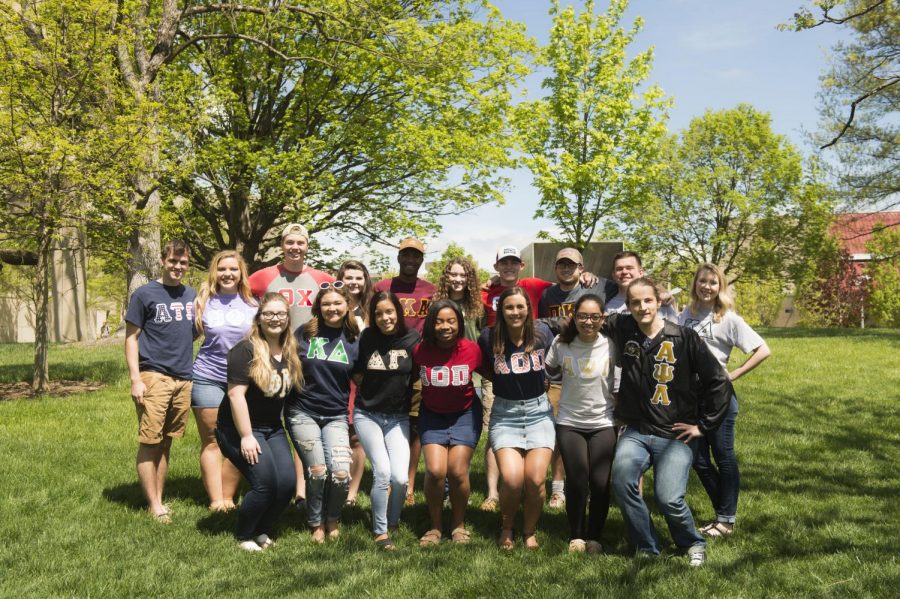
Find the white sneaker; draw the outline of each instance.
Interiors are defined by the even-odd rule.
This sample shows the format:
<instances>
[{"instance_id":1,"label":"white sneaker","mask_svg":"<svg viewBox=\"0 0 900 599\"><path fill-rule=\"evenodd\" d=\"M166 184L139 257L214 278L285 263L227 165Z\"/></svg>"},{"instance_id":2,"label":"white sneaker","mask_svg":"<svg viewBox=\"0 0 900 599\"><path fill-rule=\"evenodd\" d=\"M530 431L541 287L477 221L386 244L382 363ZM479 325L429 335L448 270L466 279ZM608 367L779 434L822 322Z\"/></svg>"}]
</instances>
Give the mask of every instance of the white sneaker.
<instances>
[{"instance_id":1,"label":"white sneaker","mask_svg":"<svg viewBox=\"0 0 900 599\"><path fill-rule=\"evenodd\" d=\"M704 547L700 546L695 546L688 549L689 566L694 567L699 567L704 565L706 561L706 552Z\"/></svg>"},{"instance_id":2,"label":"white sneaker","mask_svg":"<svg viewBox=\"0 0 900 599\"><path fill-rule=\"evenodd\" d=\"M245 551L254 552L261 552L262 548L253 540L246 540L239 543L239 547Z\"/></svg>"},{"instance_id":3,"label":"white sneaker","mask_svg":"<svg viewBox=\"0 0 900 599\"><path fill-rule=\"evenodd\" d=\"M253 540L262 550L266 549L274 544L274 540L273 540L264 533L255 537Z\"/></svg>"},{"instance_id":4,"label":"white sneaker","mask_svg":"<svg viewBox=\"0 0 900 599\"><path fill-rule=\"evenodd\" d=\"M548 507L552 509L562 509L565 505L565 494L558 492L552 493L548 503Z\"/></svg>"}]
</instances>

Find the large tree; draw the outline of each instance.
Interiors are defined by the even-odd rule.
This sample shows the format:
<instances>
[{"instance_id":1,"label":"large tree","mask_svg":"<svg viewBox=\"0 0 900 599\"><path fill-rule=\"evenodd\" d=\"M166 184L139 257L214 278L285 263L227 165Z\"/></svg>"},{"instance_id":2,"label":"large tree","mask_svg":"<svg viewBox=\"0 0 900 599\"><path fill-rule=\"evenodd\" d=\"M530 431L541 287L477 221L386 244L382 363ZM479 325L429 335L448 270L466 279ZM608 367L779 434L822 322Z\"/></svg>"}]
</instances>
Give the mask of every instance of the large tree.
<instances>
[{"instance_id":1,"label":"large tree","mask_svg":"<svg viewBox=\"0 0 900 599\"><path fill-rule=\"evenodd\" d=\"M663 141L659 159L661 166L648 185L649 198L645 204L630 209L626 218L627 230L638 247L653 256L657 270L692 270L699 262L711 262L722 266L733 281L748 275L763 278L788 274L796 276L809 266L809 258L824 235L830 216L830 207L823 187L804 175L801 155L784 137L772 131L769 115L743 104L729 110L708 111L701 117L693 119L686 130Z\"/></svg>"},{"instance_id":2,"label":"large tree","mask_svg":"<svg viewBox=\"0 0 900 599\"><path fill-rule=\"evenodd\" d=\"M658 86L645 84L652 65L652 48L628 58L628 49L643 26L638 17L627 31L620 24L629 0L611 0L606 14L596 14L593 1L586 2L583 12L577 13L571 6L561 9L558 0L552 6L553 24L548 45L541 51L539 63L549 68L551 74L542 84L549 93L543 100L520 104L516 118L525 164L532 172L540 197L536 217L548 217L560 228L561 234L539 233L543 238L565 242L583 250L603 225L602 219L617 219L626 204L633 204L639 200L639 191L652 171L658 138L665 133L664 121L667 102Z\"/></svg>"},{"instance_id":3,"label":"large tree","mask_svg":"<svg viewBox=\"0 0 900 599\"><path fill-rule=\"evenodd\" d=\"M836 26L848 29L851 37L833 47L830 67L822 77L821 106L822 125L816 138L827 159L834 164L835 175L853 209L886 209L897 205L900 200L900 124L897 119L900 108L900 14L896 0L813 0L794 15L790 27L799 30L823 26Z\"/></svg>"},{"instance_id":4,"label":"large tree","mask_svg":"<svg viewBox=\"0 0 900 599\"><path fill-rule=\"evenodd\" d=\"M334 42L324 43L317 28L287 37L282 26L252 14L209 17L185 32L185 43L193 43L196 51L183 54L179 63L184 84L196 127L181 139L173 157L182 164L181 172L169 181L172 191L184 200L177 204L181 231L190 240L202 262L221 247L237 247L254 269L265 261L267 252L277 241L277 228L288 222L303 222L311 233L326 232L355 243L392 242L405 233L424 235L439 228L439 217L501 198L498 168L510 164L506 117L513 87L526 73L525 54L530 46L520 26L508 22L492 9L478 16L470 11L470 2L453 0L379 3L336 3L331 20L320 25ZM255 42L236 37L216 37L213 32L256 30Z\"/></svg>"}]
</instances>

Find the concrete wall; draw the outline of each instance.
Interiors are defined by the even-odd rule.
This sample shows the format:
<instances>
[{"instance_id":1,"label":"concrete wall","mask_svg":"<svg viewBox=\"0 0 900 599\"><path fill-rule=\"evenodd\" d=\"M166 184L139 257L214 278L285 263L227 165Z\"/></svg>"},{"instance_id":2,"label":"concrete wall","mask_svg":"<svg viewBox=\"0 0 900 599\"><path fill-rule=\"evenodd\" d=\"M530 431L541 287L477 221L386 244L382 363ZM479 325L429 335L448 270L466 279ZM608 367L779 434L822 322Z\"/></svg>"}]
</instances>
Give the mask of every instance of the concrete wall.
<instances>
[{"instance_id":1,"label":"concrete wall","mask_svg":"<svg viewBox=\"0 0 900 599\"><path fill-rule=\"evenodd\" d=\"M568 245L563 243L545 242L533 242L521 250L525 266L522 277L537 277L549 281L556 282L555 267L555 258L558 251ZM601 277L610 278L613 259L616 253L623 251L623 241L602 241L590 243L588 248L582 253L585 270Z\"/></svg>"}]
</instances>

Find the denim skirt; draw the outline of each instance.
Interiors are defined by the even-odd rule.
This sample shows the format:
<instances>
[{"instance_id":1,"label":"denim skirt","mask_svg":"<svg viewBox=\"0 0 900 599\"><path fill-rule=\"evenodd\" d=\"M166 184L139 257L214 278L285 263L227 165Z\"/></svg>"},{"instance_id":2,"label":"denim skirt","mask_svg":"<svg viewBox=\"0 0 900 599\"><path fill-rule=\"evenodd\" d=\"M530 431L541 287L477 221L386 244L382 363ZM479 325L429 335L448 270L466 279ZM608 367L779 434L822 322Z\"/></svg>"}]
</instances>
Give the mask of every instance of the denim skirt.
<instances>
[{"instance_id":1,"label":"denim skirt","mask_svg":"<svg viewBox=\"0 0 900 599\"><path fill-rule=\"evenodd\" d=\"M420 408L418 419L418 431L422 445L433 444L448 446L462 445L475 448L478 443L482 428L480 405L476 401L471 408L462 412L454 413L439 413L430 411L423 404Z\"/></svg>"},{"instance_id":2,"label":"denim skirt","mask_svg":"<svg viewBox=\"0 0 900 599\"><path fill-rule=\"evenodd\" d=\"M491 446L494 451L504 448L516 448L526 450L541 448L555 448L555 430L551 405L545 393L538 397L525 400L510 400L495 395L489 425L489 437Z\"/></svg>"}]
</instances>

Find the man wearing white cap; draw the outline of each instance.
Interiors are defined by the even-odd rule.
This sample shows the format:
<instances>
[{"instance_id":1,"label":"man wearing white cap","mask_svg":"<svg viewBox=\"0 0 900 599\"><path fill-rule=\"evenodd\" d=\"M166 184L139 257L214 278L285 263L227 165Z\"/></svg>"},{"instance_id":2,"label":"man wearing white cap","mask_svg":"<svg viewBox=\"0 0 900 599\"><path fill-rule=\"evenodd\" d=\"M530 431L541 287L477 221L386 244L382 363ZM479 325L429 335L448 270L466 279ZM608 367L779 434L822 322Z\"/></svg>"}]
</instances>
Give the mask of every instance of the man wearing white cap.
<instances>
[{"instance_id":1,"label":"man wearing white cap","mask_svg":"<svg viewBox=\"0 0 900 599\"><path fill-rule=\"evenodd\" d=\"M252 274L248 280L254 297L260 298L268 291L280 292L289 301L292 331L296 331L311 318L312 305L322 283L329 283L335 280L331 275L305 265L305 258L308 250L309 236L306 227L293 222L283 229L281 237L281 247L283 254L283 261L279 264L264 268Z\"/></svg>"},{"instance_id":2,"label":"man wearing white cap","mask_svg":"<svg viewBox=\"0 0 900 599\"><path fill-rule=\"evenodd\" d=\"M252 274L248 279L252 294L260 300L267 292L278 292L288 300L292 331L296 331L312 318L312 303L320 289L320 284L335 282L334 276L305 265L305 258L308 250L309 236L307 229L301 224L291 223L284 228L281 235L281 248L284 260L279 264L264 268ZM305 473L301 462L295 454L294 459L297 476L296 498L294 503L301 505L305 497Z\"/></svg>"}]
</instances>

